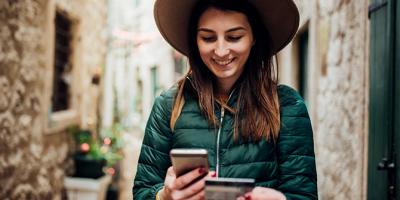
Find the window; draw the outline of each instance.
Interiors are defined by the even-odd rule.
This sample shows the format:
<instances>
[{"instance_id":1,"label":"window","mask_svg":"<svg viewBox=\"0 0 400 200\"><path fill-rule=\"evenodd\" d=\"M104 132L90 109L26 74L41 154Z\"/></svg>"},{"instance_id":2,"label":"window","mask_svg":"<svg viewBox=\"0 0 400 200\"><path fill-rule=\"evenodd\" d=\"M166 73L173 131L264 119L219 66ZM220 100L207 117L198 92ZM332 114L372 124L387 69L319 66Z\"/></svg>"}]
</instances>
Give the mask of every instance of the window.
<instances>
[{"instance_id":1,"label":"window","mask_svg":"<svg viewBox=\"0 0 400 200\"><path fill-rule=\"evenodd\" d=\"M158 81L158 71L157 66L155 66L151 68L151 79L153 90L152 88L153 93L153 97L155 97L157 95L158 91L160 88Z\"/></svg>"},{"instance_id":2,"label":"window","mask_svg":"<svg viewBox=\"0 0 400 200\"><path fill-rule=\"evenodd\" d=\"M57 11L55 21L55 40L54 67L53 86L53 90L51 100L51 104L52 112L67 110L70 106L70 88L71 76L72 68L70 60L71 50L71 42L72 38L71 33L71 21L65 16Z\"/></svg>"},{"instance_id":3,"label":"window","mask_svg":"<svg viewBox=\"0 0 400 200\"><path fill-rule=\"evenodd\" d=\"M74 36L77 32L79 24L79 18L72 18L70 14L66 11L61 9L55 9L54 18L49 18L49 23L54 22L50 28L53 40L52 45L53 53L52 57L47 58L52 61L48 67L49 71L54 77L50 80L46 80L46 84L51 92L48 93L46 107L48 110L48 118L44 121L45 125L45 132L49 134L60 132L69 126L79 124L80 118L78 110L79 108L78 100L76 95L77 91L77 87L74 87L76 80L79 80L77 71L74 67L78 60L74 55L79 53L73 52L74 49L79 50L79 43Z\"/></svg>"}]
</instances>

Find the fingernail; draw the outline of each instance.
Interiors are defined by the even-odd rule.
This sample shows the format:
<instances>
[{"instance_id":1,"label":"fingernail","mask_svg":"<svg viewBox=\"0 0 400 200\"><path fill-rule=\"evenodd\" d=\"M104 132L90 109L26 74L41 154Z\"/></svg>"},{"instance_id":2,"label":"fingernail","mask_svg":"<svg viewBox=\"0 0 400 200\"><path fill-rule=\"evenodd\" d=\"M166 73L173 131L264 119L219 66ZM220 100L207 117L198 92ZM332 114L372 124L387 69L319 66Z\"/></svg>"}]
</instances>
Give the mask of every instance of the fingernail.
<instances>
[{"instance_id":1,"label":"fingernail","mask_svg":"<svg viewBox=\"0 0 400 200\"><path fill-rule=\"evenodd\" d=\"M211 177L216 177L216 172L212 172L211 175Z\"/></svg>"},{"instance_id":2,"label":"fingernail","mask_svg":"<svg viewBox=\"0 0 400 200\"><path fill-rule=\"evenodd\" d=\"M247 194L245 196L245 200L251 200L251 196Z\"/></svg>"},{"instance_id":3,"label":"fingernail","mask_svg":"<svg viewBox=\"0 0 400 200\"><path fill-rule=\"evenodd\" d=\"M202 174L206 171L205 170L204 168L200 168L199 171L200 174Z\"/></svg>"}]
</instances>

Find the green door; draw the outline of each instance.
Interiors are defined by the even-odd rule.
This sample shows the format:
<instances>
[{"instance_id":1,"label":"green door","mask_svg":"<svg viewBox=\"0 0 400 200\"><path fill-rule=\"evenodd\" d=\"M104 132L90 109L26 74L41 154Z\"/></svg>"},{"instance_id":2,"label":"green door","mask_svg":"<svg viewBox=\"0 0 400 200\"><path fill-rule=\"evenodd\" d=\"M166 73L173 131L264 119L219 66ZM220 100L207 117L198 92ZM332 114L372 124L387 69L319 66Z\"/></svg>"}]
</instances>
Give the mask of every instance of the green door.
<instances>
[{"instance_id":1,"label":"green door","mask_svg":"<svg viewBox=\"0 0 400 200\"><path fill-rule=\"evenodd\" d=\"M400 200L400 144L400 23L400 1L397 0L396 9L395 14L396 12L396 20L394 24L396 24L395 33L396 36L395 41L395 51L394 55L395 59L395 68L394 72L395 76L394 99L395 109L394 120L395 124L394 129L394 161L396 169L396 184L395 189L396 195L396 199Z\"/></svg>"},{"instance_id":2,"label":"green door","mask_svg":"<svg viewBox=\"0 0 400 200\"><path fill-rule=\"evenodd\" d=\"M372 0L369 10L370 14L371 34L370 59L370 95L369 118L369 142L368 150L369 154L368 165L368 199L375 200L400 199L400 192L399 188L400 178L399 173L396 174L399 164L400 158L396 152L399 152L400 138L400 79L399 58L400 48L399 25L395 21L400 22L399 18L400 2L396 4L396 0Z\"/></svg>"}]
</instances>

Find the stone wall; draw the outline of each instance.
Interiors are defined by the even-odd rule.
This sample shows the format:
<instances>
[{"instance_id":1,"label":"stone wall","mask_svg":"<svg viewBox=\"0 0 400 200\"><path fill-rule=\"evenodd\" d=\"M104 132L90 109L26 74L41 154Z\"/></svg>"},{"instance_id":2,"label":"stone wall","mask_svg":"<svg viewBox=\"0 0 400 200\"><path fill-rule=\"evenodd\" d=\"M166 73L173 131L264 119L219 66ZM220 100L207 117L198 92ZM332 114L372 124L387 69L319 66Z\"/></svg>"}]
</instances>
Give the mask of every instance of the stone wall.
<instances>
[{"instance_id":1,"label":"stone wall","mask_svg":"<svg viewBox=\"0 0 400 200\"><path fill-rule=\"evenodd\" d=\"M369 40L367 10L368 12L368 1L332 0L319 0L317 4L318 8L318 36L323 39L326 34L327 40L320 39L319 45L328 52L321 52L319 86L317 99L317 127L315 136L319 184L320 199L365 199L366 192L365 188L366 180L366 162L365 150L367 146L368 128L367 122L368 110L368 62Z\"/></svg>"},{"instance_id":2,"label":"stone wall","mask_svg":"<svg viewBox=\"0 0 400 200\"><path fill-rule=\"evenodd\" d=\"M309 54L308 73L309 93L308 97L310 114L313 120L314 136L318 177L319 195L321 199L366 199L366 178L367 156L366 152L368 132L368 64L369 40L368 1L334 0L322 0L302 1L296 0L301 14L301 25L307 24L309 34ZM283 51L282 58L290 58L292 53L298 53L290 48ZM288 69L297 64L298 60L286 61L289 66L284 66ZM291 70L282 72L288 77L294 77ZM290 79L285 81L290 83Z\"/></svg>"},{"instance_id":3,"label":"stone wall","mask_svg":"<svg viewBox=\"0 0 400 200\"><path fill-rule=\"evenodd\" d=\"M366 199L367 170L368 106L369 33L369 21L367 15L369 1L365 0L360 1L350 0L310 0L306 1L296 0L301 16L299 33L306 29L309 33L308 66L307 72L308 94L306 98L313 126L318 178L319 199L353 199L357 200ZM282 51L279 56L281 66L281 82L294 86L298 86L298 41L296 37L291 44Z\"/></svg>"},{"instance_id":4,"label":"stone wall","mask_svg":"<svg viewBox=\"0 0 400 200\"><path fill-rule=\"evenodd\" d=\"M48 97L52 96L47 75L52 73L52 65L48 64L54 50L49 48L49 41L53 40L49 27L53 25L55 7L69 11L74 11L73 15L79 19L83 28L79 30L80 36L79 40L82 54L76 58L80 66L80 83L75 86L78 93L78 108L86 108L91 111L91 102L84 100L93 98L85 95L93 93L89 82L93 67L98 67L104 62L105 44L102 29L105 25L106 13L106 0L96 1L62 0L58 1L34 0L2 0L0 4L0 152L0 199L61 199L63 190L63 178L66 173L70 173L72 166L69 157L71 153L73 143L69 134L62 130L51 134L45 133L47 122L51 116L46 112L50 105ZM78 109L79 119L86 119L91 113L82 109ZM93 30L98 32L89 32Z\"/></svg>"}]
</instances>

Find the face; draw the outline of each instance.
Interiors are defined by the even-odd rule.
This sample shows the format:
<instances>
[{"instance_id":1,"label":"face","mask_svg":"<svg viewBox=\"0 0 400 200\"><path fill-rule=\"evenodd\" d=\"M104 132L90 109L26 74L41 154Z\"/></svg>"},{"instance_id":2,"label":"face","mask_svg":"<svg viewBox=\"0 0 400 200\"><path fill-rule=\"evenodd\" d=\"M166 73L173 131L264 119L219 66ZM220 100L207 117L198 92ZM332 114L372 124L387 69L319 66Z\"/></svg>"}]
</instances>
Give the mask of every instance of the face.
<instances>
[{"instance_id":1,"label":"face","mask_svg":"<svg viewBox=\"0 0 400 200\"><path fill-rule=\"evenodd\" d=\"M217 79L218 83L223 84L233 85L243 72L245 64L249 56L251 48L254 42L253 39L252 29L245 15L241 13L233 11L223 11L213 8L208 8L201 16L199 20L197 36L197 43L201 59Z\"/></svg>"}]
</instances>

